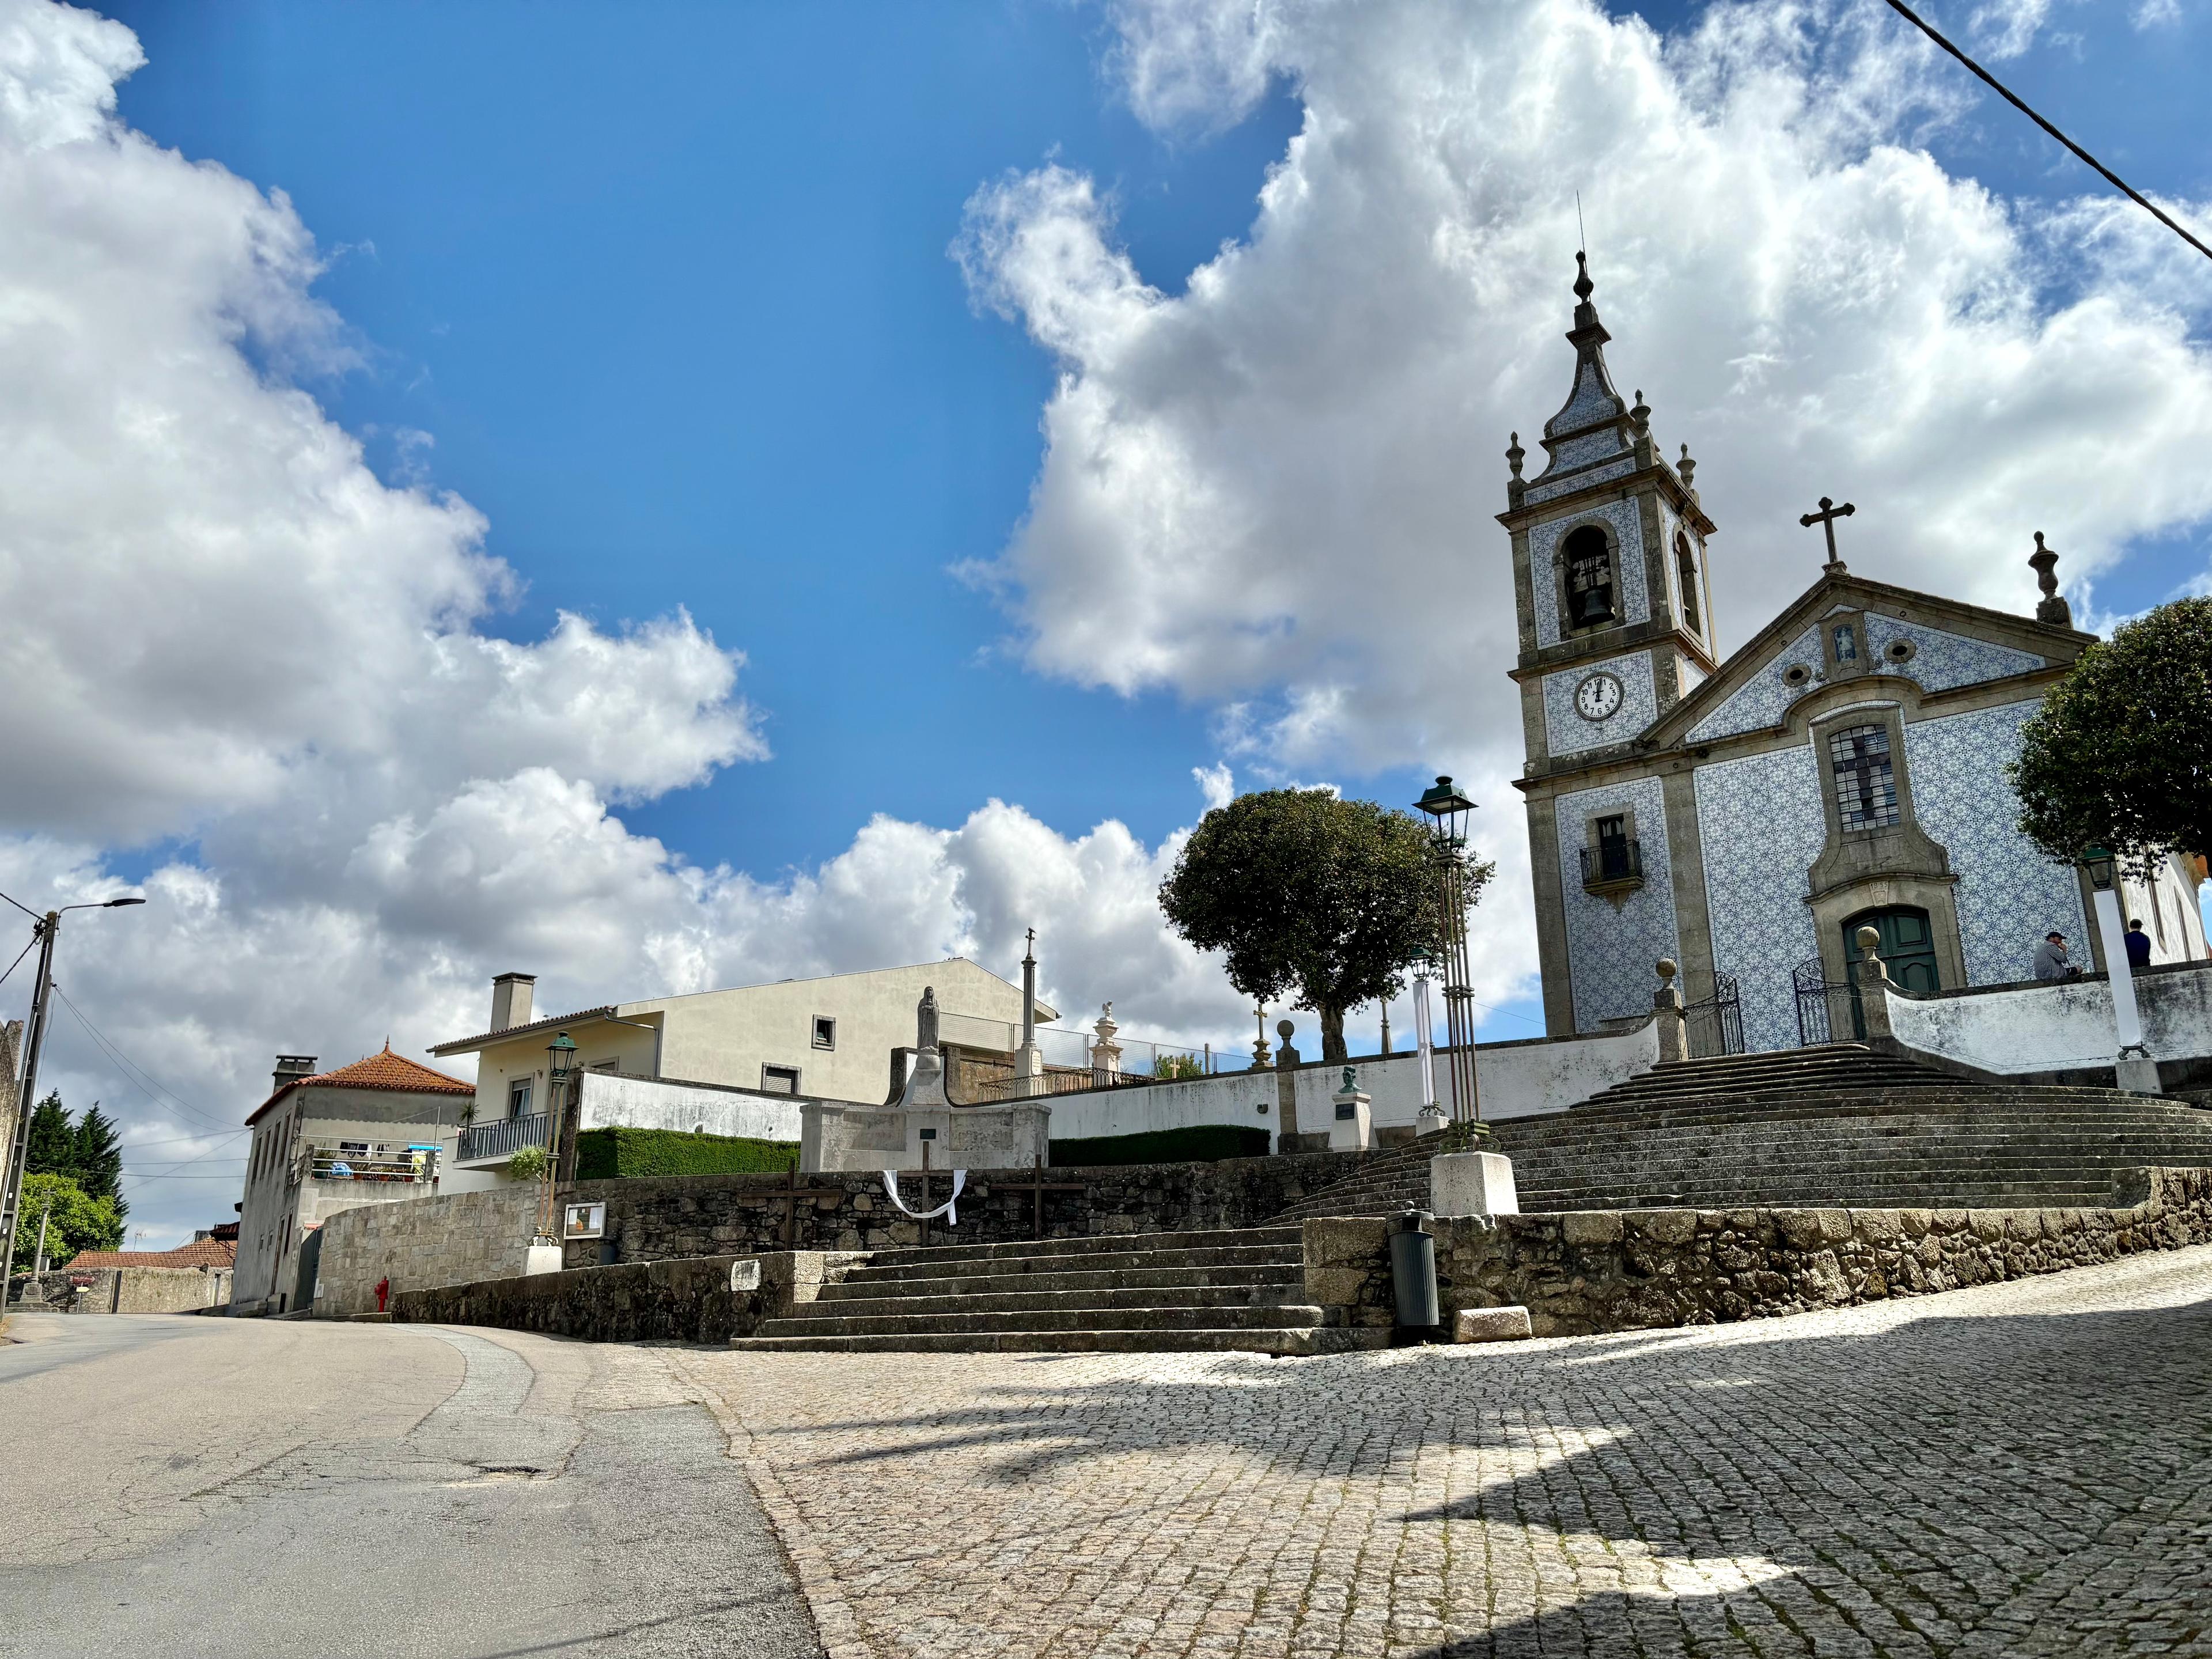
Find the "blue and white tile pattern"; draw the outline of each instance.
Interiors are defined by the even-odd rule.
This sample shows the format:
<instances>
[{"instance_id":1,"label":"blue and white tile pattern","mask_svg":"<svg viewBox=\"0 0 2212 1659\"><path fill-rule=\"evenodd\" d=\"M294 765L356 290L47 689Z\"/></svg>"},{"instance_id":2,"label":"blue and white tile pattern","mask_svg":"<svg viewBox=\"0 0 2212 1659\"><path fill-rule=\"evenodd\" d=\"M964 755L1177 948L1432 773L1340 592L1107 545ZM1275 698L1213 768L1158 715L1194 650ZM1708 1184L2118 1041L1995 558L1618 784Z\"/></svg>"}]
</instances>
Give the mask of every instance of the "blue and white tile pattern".
<instances>
[{"instance_id":1,"label":"blue and white tile pattern","mask_svg":"<svg viewBox=\"0 0 2212 1659\"><path fill-rule=\"evenodd\" d=\"M1825 847L1826 833L1818 771L1808 745L1698 767L1694 778L1715 968L1738 979L1746 1047L1755 1051L1795 1047L1799 1040L1792 970L1820 952L1808 903L1810 867Z\"/></svg>"},{"instance_id":2,"label":"blue and white tile pattern","mask_svg":"<svg viewBox=\"0 0 2212 1659\"><path fill-rule=\"evenodd\" d=\"M1680 959L1661 781L1651 777L1565 794L1555 799L1565 927L1577 1030L1595 1031L1607 1018L1649 1013L1658 982L1654 966L1661 957ZM1624 809L1632 811L1643 858L1644 885L1615 902L1582 890L1580 851L1588 842L1587 818Z\"/></svg>"},{"instance_id":3,"label":"blue and white tile pattern","mask_svg":"<svg viewBox=\"0 0 2212 1659\"><path fill-rule=\"evenodd\" d=\"M1565 756L1626 741L1640 734L1656 717L1656 702L1651 656L1645 651L1583 665L1546 677L1543 688L1547 752L1553 756ZM1623 689L1622 702L1612 715L1602 720L1587 720L1574 708L1575 690L1586 678L1598 672L1610 672L1620 680Z\"/></svg>"}]
</instances>

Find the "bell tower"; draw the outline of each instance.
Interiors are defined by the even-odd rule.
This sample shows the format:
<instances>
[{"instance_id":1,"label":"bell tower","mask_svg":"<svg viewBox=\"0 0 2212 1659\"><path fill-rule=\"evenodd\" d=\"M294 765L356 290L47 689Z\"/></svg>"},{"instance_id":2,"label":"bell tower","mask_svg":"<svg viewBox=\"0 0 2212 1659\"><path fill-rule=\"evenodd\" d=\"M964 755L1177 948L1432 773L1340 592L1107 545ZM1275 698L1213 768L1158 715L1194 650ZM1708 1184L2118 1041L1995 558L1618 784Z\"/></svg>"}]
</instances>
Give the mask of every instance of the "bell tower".
<instances>
[{"instance_id":1,"label":"bell tower","mask_svg":"<svg viewBox=\"0 0 2212 1659\"><path fill-rule=\"evenodd\" d=\"M1611 381L1603 349L1611 337L1597 315L1585 254L1578 252L1572 328L1565 337L1577 356L1570 396L1542 428L1546 467L1533 481L1522 477L1525 453L1516 432L1509 450L1508 510L1498 516L1510 534L1520 641L1514 679L1522 686L1527 779L1582 768L1627 745L1717 666L1705 548L1716 527L1700 509L1686 445L1675 465L1657 453L1641 391L1632 406L1623 402Z\"/></svg>"}]
</instances>

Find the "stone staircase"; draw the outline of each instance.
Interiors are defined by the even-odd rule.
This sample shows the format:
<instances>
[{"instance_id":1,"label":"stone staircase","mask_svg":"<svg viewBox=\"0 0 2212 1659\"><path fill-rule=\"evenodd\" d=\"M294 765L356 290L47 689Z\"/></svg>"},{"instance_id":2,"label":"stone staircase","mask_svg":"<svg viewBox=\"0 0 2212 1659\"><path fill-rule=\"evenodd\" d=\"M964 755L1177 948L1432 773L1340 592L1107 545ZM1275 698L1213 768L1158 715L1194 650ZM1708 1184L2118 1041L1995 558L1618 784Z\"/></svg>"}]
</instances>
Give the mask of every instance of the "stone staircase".
<instances>
[{"instance_id":1,"label":"stone staircase","mask_svg":"<svg viewBox=\"0 0 2212 1659\"><path fill-rule=\"evenodd\" d=\"M1245 1351L1273 1354L1311 1354L1375 1345L1389 1334L1325 1328L1322 1308L1305 1303L1301 1231L1295 1224L1257 1228L878 1251L790 1317L766 1321L756 1335L734 1340L732 1347L746 1351L1082 1352Z\"/></svg>"},{"instance_id":2,"label":"stone staircase","mask_svg":"<svg viewBox=\"0 0 2212 1659\"><path fill-rule=\"evenodd\" d=\"M2212 1166L2212 1112L2166 1100L2104 1089L2022 1085L1959 1076L1847 1043L1819 1048L1678 1062L1631 1079L1565 1113L1494 1124L1496 1149L1513 1158L1521 1205L1529 1212L1657 1206L1816 1206L1977 1207L2098 1206L2109 1202L2114 1173L2144 1164Z\"/></svg>"},{"instance_id":3,"label":"stone staircase","mask_svg":"<svg viewBox=\"0 0 2212 1659\"><path fill-rule=\"evenodd\" d=\"M1677 1062L1637 1076L1561 1114L1497 1121L1483 1146L1510 1156L1523 1211L1735 1206L1977 1207L2094 1206L2108 1203L2116 1171L2148 1164L2212 1166L2212 1113L2192 1104L2101 1089L2016 1085L1958 1075L1850 1044ZM1467 1147L1474 1135L1457 1127L1445 1135L1382 1155L1283 1212L1278 1222L1325 1216L1382 1215L1429 1202L1428 1158Z\"/></svg>"}]
</instances>

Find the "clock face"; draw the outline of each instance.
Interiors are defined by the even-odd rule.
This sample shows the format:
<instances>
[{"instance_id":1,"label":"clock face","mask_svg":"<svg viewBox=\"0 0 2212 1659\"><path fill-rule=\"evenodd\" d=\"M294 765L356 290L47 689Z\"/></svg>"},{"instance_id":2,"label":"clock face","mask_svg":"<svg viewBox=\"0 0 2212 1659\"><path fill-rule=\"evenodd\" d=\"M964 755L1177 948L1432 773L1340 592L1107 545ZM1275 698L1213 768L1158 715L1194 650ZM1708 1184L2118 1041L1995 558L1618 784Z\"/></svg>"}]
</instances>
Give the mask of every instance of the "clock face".
<instances>
[{"instance_id":1,"label":"clock face","mask_svg":"<svg viewBox=\"0 0 2212 1659\"><path fill-rule=\"evenodd\" d=\"M1624 699L1624 689L1620 681L1610 672L1600 672L1589 675L1578 684L1574 695L1576 711L1585 720L1599 721L1610 718L1620 707Z\"/></svg>"}]
</instances>

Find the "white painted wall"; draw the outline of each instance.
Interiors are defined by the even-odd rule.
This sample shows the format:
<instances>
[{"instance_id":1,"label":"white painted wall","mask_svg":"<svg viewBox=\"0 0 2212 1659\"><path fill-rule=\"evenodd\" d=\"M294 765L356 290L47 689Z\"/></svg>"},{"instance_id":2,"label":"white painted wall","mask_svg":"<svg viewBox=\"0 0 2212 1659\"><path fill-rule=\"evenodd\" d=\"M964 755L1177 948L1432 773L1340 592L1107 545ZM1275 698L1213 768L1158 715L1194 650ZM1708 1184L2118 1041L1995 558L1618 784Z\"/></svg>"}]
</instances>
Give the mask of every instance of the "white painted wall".
<instances>
[{"instance_id":1,"label":"white painted wall","mask_svg":"<svg viewBox=\"0 0 2212 1659\"><path fill-rule=\"evenodd\" d=\"M2111 1065L2116 1045L2110 984L2101 979L2065 981L1960 996L1914 999L1889 994L1889 1013L1893 1034L1910 1047L2005 1075ZM2212 1057L2212 963L2199 969L2143 974L2134 981L2146 1048L2155 1060Z\"/></svg>"},{"instance_id":2,"label":"white painted wall","mask_svg":"<svg viewBox=\"0 0 2212 1659\"><path fill-rule=\"evenodd\" d=\"M1477 1046L1477 1082L1486 1117L1502 1119L1561 1111L1657 1064L1656 1028L1650 1020L1627 1031ZM1273 1071L1224 1073L1214 1077L1053 1097L1051 1133L1055 1139L1120 1135L1205 1125L1274 1127L1278 1073ZM1376 1127L1412 1126L1421 1105L1417 1054L1407 1054L1353 1061L1358 1087L1372 1097L1372 1120ZM1310 1066L1293 1073L1299 1131L1325 1133L1333 1119L1330 1098L1342 1085L1341 1066ZM1443 1055L1436 1060L1438 1089L1448 1089Z\"/></svg>"},{"instance_id":3,"label":"white painted wall","mask_svg":"<svg viewBox=\"0 0 2212 1659\"><path fill-rule=\"evenodd\" d=\"M800 1139L800 1100L791 1097L737 1091L586 1073L582 1077L580 1123L583 1129L624 1126L690 1133L701 1128L708 1134L796 1143Z\"/></svg>"}]
</instances>

